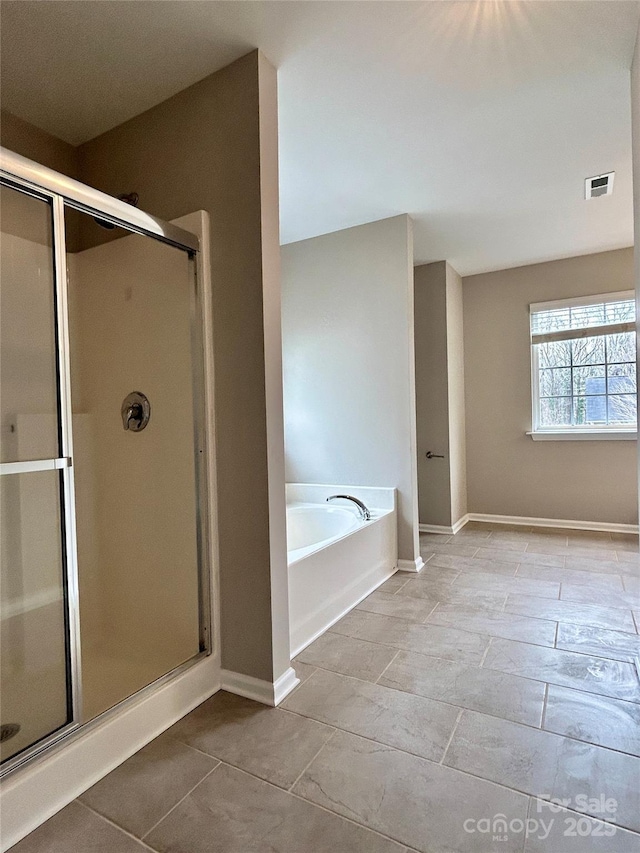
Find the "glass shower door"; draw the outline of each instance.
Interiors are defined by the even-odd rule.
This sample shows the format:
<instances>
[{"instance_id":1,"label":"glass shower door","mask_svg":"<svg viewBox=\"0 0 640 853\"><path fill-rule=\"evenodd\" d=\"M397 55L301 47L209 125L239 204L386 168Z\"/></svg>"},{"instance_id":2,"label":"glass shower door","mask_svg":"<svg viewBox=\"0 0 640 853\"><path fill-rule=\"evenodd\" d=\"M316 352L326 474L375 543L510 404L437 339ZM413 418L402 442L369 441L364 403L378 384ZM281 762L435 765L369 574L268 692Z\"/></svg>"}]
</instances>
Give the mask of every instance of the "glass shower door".
<instances>
[{"instance_id":1,"label":"glass shower door","mask_svg":"<svg viewBox=\"0 0 640 853\"><path fill-rule=\"evenodd\" d=\"M194 235L0 148L0 622L0 776L13 771L97 716L149 686L149 693L210 652L210 578L201 296L197 284L198 240Z\"/></svg>"},{"instance_id":2,"label":"glass shower door","mask_svg":"<svg viewBox=\"0 0 640 853\"><path fill-rule=\"evenodd\" d=\"M63 451L57 338L59 334L53 231L52 201L2 184L0 192L2 230L0 248L0 367L2 392L0 398L0 638L1 648L0 757L4 762L70 723L73 718L71 679L71 643L67 601L66 544L63 479L67 474L69 459Z\"/></svg>"}]
</instances>

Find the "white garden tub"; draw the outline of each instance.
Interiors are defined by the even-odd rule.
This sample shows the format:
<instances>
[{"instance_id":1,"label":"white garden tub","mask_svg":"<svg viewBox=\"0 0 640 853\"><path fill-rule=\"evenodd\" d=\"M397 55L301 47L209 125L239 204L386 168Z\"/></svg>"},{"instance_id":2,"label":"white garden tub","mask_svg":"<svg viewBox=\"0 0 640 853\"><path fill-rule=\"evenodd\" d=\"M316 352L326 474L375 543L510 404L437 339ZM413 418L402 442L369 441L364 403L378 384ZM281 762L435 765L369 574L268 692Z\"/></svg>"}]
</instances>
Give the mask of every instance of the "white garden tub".
<instances>
[{"instance_id":1,"label":"white garden tub","mask_svg":"<svg viewBox=\"0 0 640 853\"><path fill-rule=\"evenodd\" d=\"M397 546L395 489L322 485L287 484L287 538L289 573L290 644L292 657L328 628L395 572L397 565ZM361 500L371 510L372 520L367 522L361 520L356 505L340 499L327 504L326 498L336 494L349 494Z\"/></svg>"}]
</instances>

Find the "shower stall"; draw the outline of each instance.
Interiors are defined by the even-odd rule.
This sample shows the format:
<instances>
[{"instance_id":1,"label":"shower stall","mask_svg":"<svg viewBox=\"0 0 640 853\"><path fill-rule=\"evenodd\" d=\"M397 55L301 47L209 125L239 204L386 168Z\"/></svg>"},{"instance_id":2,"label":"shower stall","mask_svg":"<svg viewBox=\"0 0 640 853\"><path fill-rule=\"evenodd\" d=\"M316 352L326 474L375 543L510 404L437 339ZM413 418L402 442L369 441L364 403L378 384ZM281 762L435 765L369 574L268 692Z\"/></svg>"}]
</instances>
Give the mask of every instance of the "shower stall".
<instances>
[{"instance_id":1,"label":"shower stall","mask_svg":"<svg viewBox=\"0 0 640 853\"><path fill-rule=\"evenodd\" d=\"M155 690L211 651L210 551L203 296L198 278L199 239L192 233L0 148L1 241L0 246L0 432L1 774L14 769L146 691Z\"/></svg>"}]
</instances>

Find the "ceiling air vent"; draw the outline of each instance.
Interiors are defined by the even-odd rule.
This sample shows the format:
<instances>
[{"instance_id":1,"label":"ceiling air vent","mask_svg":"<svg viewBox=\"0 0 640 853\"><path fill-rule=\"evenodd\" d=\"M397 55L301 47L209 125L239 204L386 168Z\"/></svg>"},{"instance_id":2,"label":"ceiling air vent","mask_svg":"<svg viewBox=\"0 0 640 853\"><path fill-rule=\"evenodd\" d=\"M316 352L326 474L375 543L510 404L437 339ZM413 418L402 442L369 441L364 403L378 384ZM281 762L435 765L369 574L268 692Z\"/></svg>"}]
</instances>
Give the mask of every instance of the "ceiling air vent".
<instances>
[{"instance_id":1,"label":"ceiling air vent","mask_svg":"<svg viewBox=\"0 0 640 853\"><path fill-rule=\"evenodd\" d=\"M585 182L585 198L589 199L612 194L615 171L593 177L587 178Z\"/></svg>"}]
</instances>

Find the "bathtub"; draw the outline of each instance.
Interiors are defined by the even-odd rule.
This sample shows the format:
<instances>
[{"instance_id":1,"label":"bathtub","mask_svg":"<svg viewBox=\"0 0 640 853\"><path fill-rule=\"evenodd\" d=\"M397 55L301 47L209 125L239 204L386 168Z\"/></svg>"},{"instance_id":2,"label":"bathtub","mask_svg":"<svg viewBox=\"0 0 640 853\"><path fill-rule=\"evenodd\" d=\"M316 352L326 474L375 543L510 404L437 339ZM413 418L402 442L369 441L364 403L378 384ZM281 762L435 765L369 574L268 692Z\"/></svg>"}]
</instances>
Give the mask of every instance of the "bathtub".
<instances>
[{"instance_id":1,"label":"bathtub","mask_svg":"<svg viewBox=\"0 0 640 853\"><path fill-rule=\"evenodd\" d=\"M395 572L397 567L396 498L395 489L322 485L287 484L287 539L289 574L290 645L292 658ZM337 493L353 495L363 501L371 511L372 518L367 523L361 519L354 503L340 500L327 504L326 498Z\"/></svg>"}]
</instances>

